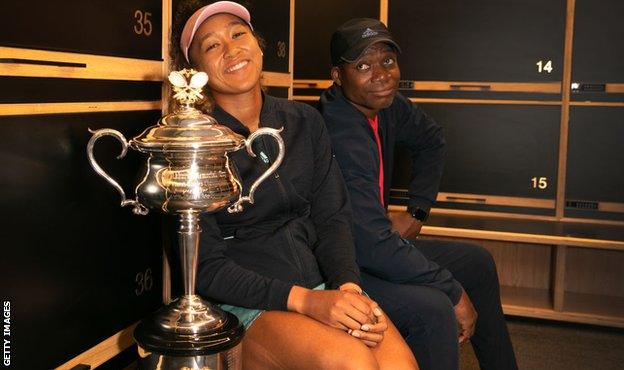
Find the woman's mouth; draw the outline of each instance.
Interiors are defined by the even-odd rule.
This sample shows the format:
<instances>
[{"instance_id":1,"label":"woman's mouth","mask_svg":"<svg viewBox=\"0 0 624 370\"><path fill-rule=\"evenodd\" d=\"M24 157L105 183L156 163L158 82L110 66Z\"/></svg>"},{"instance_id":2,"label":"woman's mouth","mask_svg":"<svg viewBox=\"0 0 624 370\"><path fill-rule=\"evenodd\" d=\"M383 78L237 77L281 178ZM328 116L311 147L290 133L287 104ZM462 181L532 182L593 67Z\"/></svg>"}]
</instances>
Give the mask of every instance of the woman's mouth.
<instances>
[{"instance_id":1,"label":"woman's mouth","mask_svg":"<svg viewBox=\"0 0 624 370\"><path fill-rule=\"evenodd\" d=\"M225 71L227 73L232 73L237 71L241 69L246 66L249 62L248 60L244 60L235 64L232 66L228 67Z\"/></svg>"}]
</instances>

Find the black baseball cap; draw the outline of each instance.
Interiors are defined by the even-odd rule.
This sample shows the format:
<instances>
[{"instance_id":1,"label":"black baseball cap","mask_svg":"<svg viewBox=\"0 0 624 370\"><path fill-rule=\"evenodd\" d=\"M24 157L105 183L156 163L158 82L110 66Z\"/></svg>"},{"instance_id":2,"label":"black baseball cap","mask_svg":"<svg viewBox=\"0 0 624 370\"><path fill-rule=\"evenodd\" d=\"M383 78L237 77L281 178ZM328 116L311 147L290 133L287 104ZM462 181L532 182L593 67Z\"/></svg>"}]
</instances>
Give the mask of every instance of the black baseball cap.
<instances>
[{"instance_id":1,"label":"black baseball cap","mask_svg":"<svg viewBox=\"0 0 624 370\"><path fill-rule=\"evenodd\" d=\"M333 34L331 40L330 48L332 63L335 67L344 62L351 63L355 62L369 46L379 42L384 42L395 48L397 52L401 52L399 45L393 38L386 26L380 21L376 19L366 18L356 18L348 21L341 25Z\"/></svg>"}]
</instances>

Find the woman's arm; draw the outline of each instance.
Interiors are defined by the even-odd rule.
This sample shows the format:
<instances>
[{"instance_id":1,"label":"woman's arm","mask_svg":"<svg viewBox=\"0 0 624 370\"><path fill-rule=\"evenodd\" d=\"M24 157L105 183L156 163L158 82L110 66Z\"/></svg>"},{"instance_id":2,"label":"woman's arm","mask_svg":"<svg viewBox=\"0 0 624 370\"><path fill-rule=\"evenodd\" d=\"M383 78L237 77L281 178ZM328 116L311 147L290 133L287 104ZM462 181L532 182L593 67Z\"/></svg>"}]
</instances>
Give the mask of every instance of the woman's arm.
<instances>
[{"instance_id":1,"label":"woman's arm","mask_svg":"<svg viewBox=\"0 0 624 370\"><path fill-rule=\"evenodd\" d=\"M213 215L208 214L201 217L200 224L202 231L200 246L197 277L197 289L200 294L232 305L269 310L286 310L288 296L293 285L277 279L267 277L239 265L226 255L226 242L222 239L220 229Z\"/></svg>"},{"instance_id":2,"label":"woman's arm","mask_svg":"<svg viewBox=\"0 0 624 370\"><path fill-rule=\"evenodd\" d=\"M333 155L331 144L323 119L318 112L311 110L310 122L314 157L314 161L311 202L311 216L318 238L318 242L311 246L323 273L330 288L336 288L342 284L348 282L359 284L360 280L359 271L355 257L355 247L351 230L352 218L348 195L340 169Z\"/></svg>"}]
</instances>

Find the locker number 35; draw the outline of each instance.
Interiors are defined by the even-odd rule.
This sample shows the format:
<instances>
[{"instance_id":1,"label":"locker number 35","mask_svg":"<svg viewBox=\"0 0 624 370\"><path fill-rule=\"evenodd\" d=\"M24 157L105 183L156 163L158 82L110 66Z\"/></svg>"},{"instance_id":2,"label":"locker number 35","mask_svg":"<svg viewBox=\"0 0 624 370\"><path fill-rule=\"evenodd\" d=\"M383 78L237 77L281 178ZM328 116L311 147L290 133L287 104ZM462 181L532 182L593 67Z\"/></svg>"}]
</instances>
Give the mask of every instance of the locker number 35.
<instances>
[{"instance_id":1,"label":"locker number 35","mask_svg":"<svg viewBox=\"0 0 624 370\"><path fill-rule=\"evenodd\" d=\"M152 23L150 19L152 14L149 12L138 10L134 11L134 17L135 21L134 26L134 32L138 35L142 35L149 36L152 34L153 28Z\"/></svg>"},{"instance_id":2,"label":"locker number 35","mask_svg":"<svg viewBox=\"0 0 624 370\"><path fill-rule=\"evenodd\" d=\"M547 178L545 177L534 177L531 179L532 187L535 189L540 189L542 190L547 188L548 186Z\"/></svg>"}]
</instances>

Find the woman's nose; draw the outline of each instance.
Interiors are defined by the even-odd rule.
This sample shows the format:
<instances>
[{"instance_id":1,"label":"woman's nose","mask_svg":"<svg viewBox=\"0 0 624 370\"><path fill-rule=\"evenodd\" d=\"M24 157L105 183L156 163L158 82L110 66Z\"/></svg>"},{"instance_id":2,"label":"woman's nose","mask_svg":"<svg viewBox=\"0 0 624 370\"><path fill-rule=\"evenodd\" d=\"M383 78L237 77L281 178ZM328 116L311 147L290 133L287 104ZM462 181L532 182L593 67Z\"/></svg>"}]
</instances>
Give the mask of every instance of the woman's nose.
<instances>
[{"instance_id":1,"label":"woman's nose","mask_svg":"<svg viewBox=\"0 0 624 370\"><path fill-rule=\"evenodd\" d=\"M229 41L225 41L223 44L224 54L224 56L226 59L234 57L236 53L236 49L233 44L233 43Z\"/></svg>"}]
</instances>

